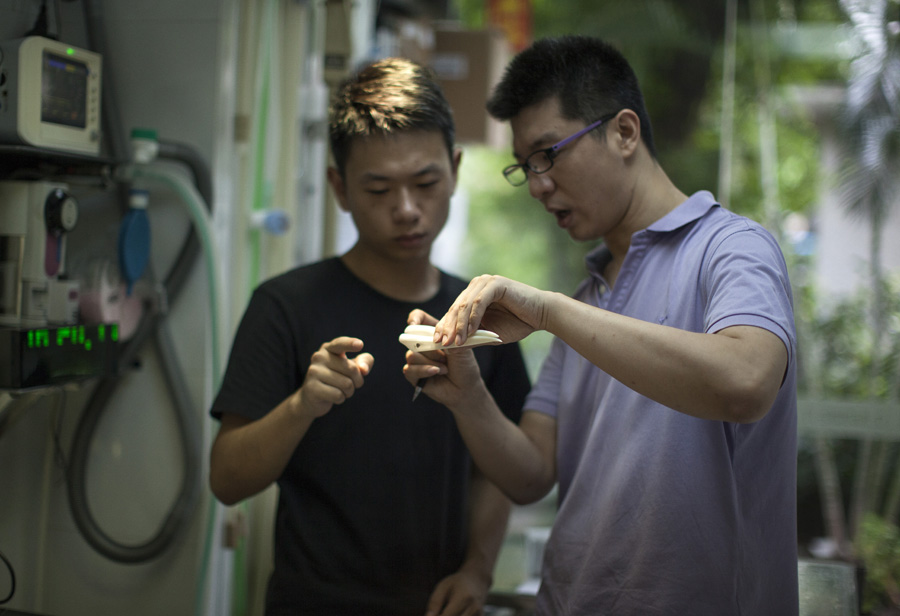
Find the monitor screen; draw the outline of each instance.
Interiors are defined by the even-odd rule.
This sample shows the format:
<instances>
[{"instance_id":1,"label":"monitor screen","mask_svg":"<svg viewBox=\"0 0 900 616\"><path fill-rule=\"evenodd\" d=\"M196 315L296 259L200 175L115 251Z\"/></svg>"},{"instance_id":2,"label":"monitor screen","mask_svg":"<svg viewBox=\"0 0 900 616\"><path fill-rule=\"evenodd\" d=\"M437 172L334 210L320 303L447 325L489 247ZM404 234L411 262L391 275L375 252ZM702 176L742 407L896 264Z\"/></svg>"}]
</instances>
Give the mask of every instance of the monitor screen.
<instances>
[{"instance_id":1,"label":"monitor screen","mask_svg":"<svg viewBox=\"0 0 900 616\"><path fill-rule=\"evenodd\" d=\"M45 50L43 54L42 80L41 121L81 128L85 128L87 123L87 89L89 70L87 64Z\"/></svg>"}]
</instances>

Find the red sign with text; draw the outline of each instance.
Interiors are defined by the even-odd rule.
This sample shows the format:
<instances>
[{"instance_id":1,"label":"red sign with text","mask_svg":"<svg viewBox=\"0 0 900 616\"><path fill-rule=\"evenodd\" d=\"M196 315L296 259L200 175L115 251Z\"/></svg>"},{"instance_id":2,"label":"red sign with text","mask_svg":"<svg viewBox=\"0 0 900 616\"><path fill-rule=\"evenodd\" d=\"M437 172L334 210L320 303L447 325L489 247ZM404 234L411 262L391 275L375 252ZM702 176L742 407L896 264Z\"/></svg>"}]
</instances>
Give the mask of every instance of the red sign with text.
<instances>
[{"instance_id":1,"label":"red sign with text","mask_svg":"<svg viewBox=\"0 0 900 616\"><path fill-rule=\"evenodd\" d=\"M519 52L531 44L533 33L533 17L531 0L488 0L488 22L493 26L501 29L514 52Z\"/></svg>"}]
</instances>

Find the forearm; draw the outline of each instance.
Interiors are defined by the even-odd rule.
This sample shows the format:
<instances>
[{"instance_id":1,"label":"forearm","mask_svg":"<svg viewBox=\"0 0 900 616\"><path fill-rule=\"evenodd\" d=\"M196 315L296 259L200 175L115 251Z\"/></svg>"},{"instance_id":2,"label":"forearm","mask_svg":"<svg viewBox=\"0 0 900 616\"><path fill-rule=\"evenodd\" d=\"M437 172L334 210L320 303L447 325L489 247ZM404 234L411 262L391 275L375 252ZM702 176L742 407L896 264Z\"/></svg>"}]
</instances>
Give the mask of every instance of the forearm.
<instances>
[{"instance_id":1,"label":"forearm","mask_svg":"<svg viewBox=\"0 0 900 616\"><path fill-rule=\"evenodd\" d=\"M231 504L255 494L266 488L279 477L315 418L326 414L334 405L342 403L361 387L374 362L372 354L362 353L351 359L346 353L362 351L363 341L356 338L341 336L322 344L312 357L302 386L262 418L251 422L234 415L225 415L211 453L210 486L215 495L224 503Z\"/></svg>"},{"instance_id":2,"label":"forearm","mask_svg":"<svg viewBox=\"0 0 900 616\"><path fill-rule=\"evenodd\" d=\"M733 327L717 334L695 333L639 320L596 308L560 294L548 293L545 328L608 374L643 395L680 412L706 419L743 422L755 421L766 413L778 391L787 361L787 352L780 340L771 332L751 327Z\"/></svg>"},{"instance_id":3,"label":"forearm","mask_svg":"<svg viewBox=\"0 0 900 616\"><path fill-rule=\"evenodd\" d=\"M295 395L288 398L264 417L229 430L221 430L213 445L210 460L210 486L217 498L225 504L233 504L259 493L279 478L293 453L312 423L312 419L302 417L295 411Z\"/></svg>"},{"instance_id":4,"label":"forearm","mask_svg":"<svg viewBox=\"0 0 900 616\"><path fill-rule=\"evenodd\" d=\"M525 504L540 500L555 484L555 423L551 429L549 419L537 413L526 413L518 426L504 416L492 398L485 394L453 410L460 432L480 470L513 501L518 504Z\"/></svg>"}]
</instances>

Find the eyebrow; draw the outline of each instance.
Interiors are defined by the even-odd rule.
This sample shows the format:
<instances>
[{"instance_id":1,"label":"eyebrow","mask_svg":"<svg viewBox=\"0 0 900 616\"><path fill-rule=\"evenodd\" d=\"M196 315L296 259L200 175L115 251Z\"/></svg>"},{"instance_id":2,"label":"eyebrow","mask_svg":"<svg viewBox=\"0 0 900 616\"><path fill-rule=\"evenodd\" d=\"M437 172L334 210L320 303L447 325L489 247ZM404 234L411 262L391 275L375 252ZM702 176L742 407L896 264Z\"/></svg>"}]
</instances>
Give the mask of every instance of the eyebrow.
<instances>
[{"instance_id":1,"label":"eyebrow","mask_svg":"<svg viewBox=\"0 0 900 616\"><path fill-rule=\"evenodd\" d=\"M433 173L440 173L440 167L437 163L432 163L412 173L410 177L417 178ZM362 181L388 181L393 179L397 176L390 176L369 172L365 172L362 177Z\"/></svg>"},{"instance_id":2,"label":"eyebrow","mask_svg":"<svg viewBox=\"0 0 900 616\"><path fill-rule=\"evenodd\" d=\"M522 158L522 159L539 150L546 149L559 142L562 138L555 136L554 131L547 131L534 140L530 144L528 153L523 156L514 151L513 152L514 158Z\"/></svg>"}]
</instances>

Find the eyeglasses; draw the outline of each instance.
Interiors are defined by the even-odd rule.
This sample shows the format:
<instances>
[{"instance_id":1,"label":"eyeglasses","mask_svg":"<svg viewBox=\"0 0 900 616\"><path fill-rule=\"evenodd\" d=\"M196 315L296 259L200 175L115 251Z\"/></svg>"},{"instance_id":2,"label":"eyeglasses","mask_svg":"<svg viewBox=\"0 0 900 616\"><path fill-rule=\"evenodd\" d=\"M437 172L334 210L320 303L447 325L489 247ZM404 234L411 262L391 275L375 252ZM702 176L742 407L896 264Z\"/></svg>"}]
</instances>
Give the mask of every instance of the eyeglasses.
<instances>
[{"instance_id":1,"label":"eyeglasses","mask_svg":"<svg viewBox=\"0 0 900 616\"><path fill-rule=\"evenodd\" d=\"M532 152L526 159L524 163L511 165L505 168L502 173L508 182L514 186L520 186L528 180L528 172L539 174L545 173L551 169L555 158L563 147L601 125L603 123L615 117L619 112L615 112L602 117L598 120L552 146Z\"/></svg>"}]
</instances>

